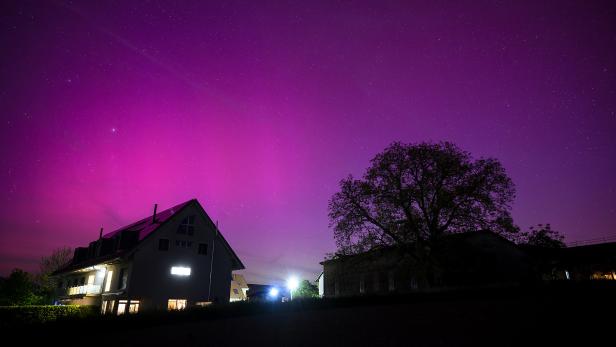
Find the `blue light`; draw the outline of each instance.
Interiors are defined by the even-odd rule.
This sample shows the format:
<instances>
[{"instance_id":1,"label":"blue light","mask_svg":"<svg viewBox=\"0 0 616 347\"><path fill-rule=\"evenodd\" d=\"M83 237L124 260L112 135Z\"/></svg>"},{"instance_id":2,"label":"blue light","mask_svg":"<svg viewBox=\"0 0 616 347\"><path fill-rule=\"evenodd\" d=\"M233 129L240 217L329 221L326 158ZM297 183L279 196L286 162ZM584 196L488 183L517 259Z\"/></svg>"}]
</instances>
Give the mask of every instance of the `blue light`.
<instances>
[{"instance_id":1,"label":"blue light","mask_svg":"<svg viewBox=\"0 0 616 347\"><path fill-rule=\"evenodd\" d=\"M279 290L276 288L274 287L270 289L269 294L270 297L274 298L278 297L279 293Z\"/></svg>"}]
</instances>

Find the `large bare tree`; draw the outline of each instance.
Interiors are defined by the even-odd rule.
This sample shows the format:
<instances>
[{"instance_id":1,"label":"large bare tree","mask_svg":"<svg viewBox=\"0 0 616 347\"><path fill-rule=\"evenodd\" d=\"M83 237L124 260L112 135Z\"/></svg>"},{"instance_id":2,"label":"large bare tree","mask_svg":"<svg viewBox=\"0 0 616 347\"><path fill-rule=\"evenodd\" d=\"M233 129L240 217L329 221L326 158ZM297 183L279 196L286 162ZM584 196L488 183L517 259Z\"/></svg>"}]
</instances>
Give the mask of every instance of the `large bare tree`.
<instances>
[{"instance_id":1,"label":"large bare tree","mask_svg":"<svg viewBox=\"0 0 616 347\"><path fill-rule=\"evenodd\" d=\"M329 216L340 255L359 253L379 246L394 245L412 248L414 256L419 260L428 256L429 250L443 235L454 233L488 229L505 235L517 231L510 214L510 205L515 196L515 187L499 161L491 158L474 160L469 153L448 142L409 144L395 142L373 158L362 179L356 179L350 176L340 181L340 191L334 194L329 203Z\"/></svg>"}]
</instances>

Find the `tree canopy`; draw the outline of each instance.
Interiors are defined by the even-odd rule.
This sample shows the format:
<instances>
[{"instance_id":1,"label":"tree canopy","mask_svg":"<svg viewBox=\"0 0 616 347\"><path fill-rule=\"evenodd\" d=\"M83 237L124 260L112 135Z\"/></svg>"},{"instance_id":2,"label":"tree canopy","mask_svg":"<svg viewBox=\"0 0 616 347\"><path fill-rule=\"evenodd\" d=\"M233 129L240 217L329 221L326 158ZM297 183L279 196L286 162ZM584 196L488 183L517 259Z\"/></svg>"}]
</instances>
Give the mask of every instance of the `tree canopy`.
<instances>
[{"instance_id":1,"label":"tree canopy","mask_svg":"<svg viewBox=\"0 0 616 347\"><path fill-rule=\"evenodd\" d=\"M527 232L521 232L517 240L518 244L524 244L538 247L549 248L562 248L566 247L564 240L564 236L556 230L552 229L551 225L549 223L545 224L539 224L535 227L531 226Z\"/></svg>"},{"instance_id":2,"label":"tree canopy","mask_svg":"<svg viewBox=\"0 0 616 347\"><path fill-rule=\"evenodd\" d=\"M515 186L498 160L491 158L473 159L470 153L462 150L451 142L407 144L395 142L373 158L370 166L360 180L350 176L340 181L340 191L334 194L329 203L329 214L330 224L333 228L339 254L353 254L384 245L425 245L435 242L443 235L447 234L487 229L506 235L517 231L510 214L511 204L515 196Z\"/></svg>"}]
</instances>

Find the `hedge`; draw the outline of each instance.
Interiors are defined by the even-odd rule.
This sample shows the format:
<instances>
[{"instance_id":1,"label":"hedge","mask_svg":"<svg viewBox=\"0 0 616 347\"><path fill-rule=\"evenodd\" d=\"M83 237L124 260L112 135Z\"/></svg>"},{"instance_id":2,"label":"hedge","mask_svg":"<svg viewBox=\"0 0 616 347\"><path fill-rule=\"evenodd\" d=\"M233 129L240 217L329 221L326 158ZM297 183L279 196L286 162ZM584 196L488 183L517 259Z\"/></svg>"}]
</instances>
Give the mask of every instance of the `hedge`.
<instances>
[{"instance_id":1,"label":"hedge","mask_svg":"<svg viewBox=\"0 0 616 347\"><path fill-rule=\"evenodd\" d=\"M51 322L64 319L83 318L93 317L99 313L99 307L95 306L67 305L34 305L30 306L0 306L0 326L10 326L32 324L39 324Z\"/></svg>"}]
</instances>

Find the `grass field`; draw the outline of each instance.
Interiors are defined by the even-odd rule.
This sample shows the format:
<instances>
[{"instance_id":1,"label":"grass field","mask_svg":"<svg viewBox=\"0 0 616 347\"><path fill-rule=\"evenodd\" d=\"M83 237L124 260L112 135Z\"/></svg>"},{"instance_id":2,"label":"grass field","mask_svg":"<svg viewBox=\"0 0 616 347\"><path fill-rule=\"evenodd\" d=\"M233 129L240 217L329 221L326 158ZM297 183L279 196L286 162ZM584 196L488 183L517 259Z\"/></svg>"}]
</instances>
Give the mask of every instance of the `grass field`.
<instances>
[{"instance_id":1,"label":"grass field","mask_svg":"<svg viewBox=\"0 0 616 347\"><path fill-rule=\"evenodd\" d=\"M19 340L30 342L43 339L47 343L55 342L66 345L147 346L427 346L503 346L576 344L587 346L600 342L613 344L615 321L614 315L616 286L604 283L556 284L540 288L479 290L433 293L421 293L402 296L307 300L281 304L253 303L239 303L182 312L158 312L119 317L107 316L66 319L44 324L16 324L10 329L10 333L19 335Z\"/></svg>"}]
</instances>

